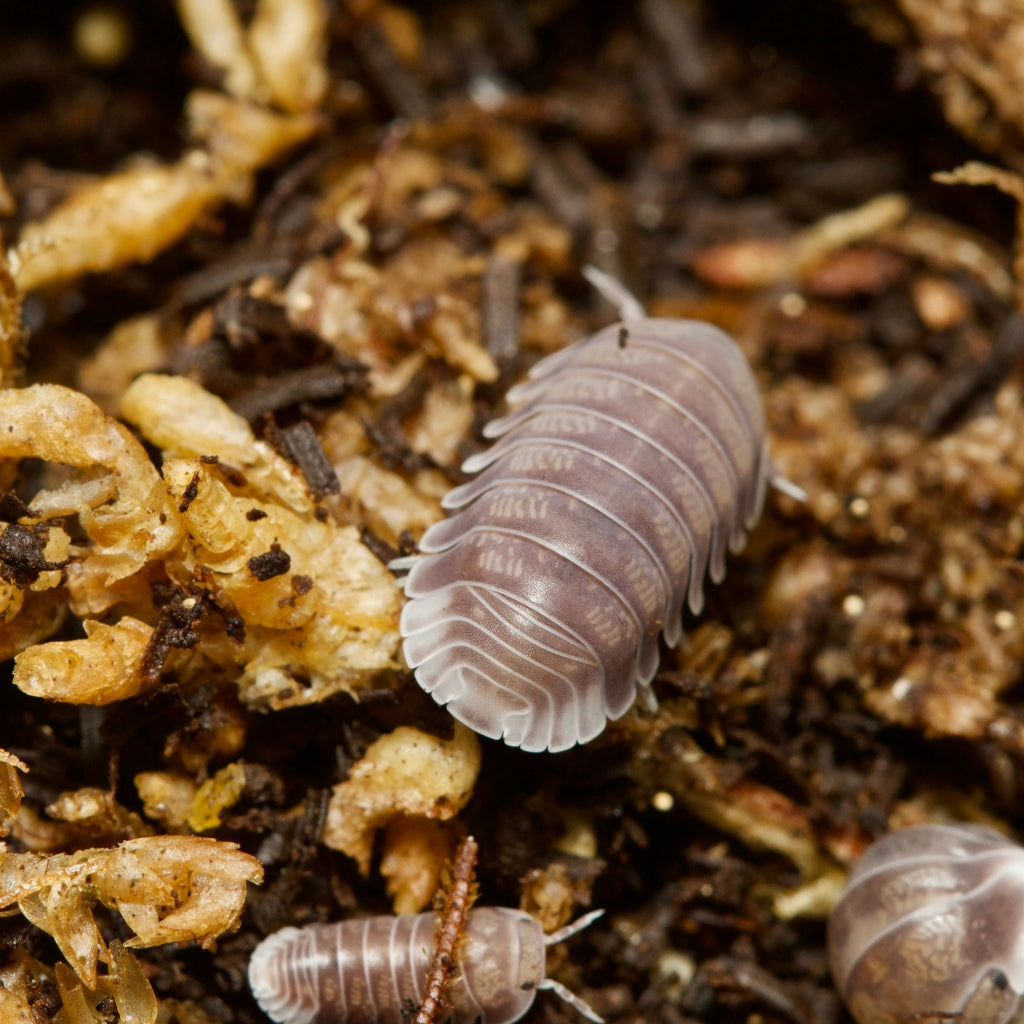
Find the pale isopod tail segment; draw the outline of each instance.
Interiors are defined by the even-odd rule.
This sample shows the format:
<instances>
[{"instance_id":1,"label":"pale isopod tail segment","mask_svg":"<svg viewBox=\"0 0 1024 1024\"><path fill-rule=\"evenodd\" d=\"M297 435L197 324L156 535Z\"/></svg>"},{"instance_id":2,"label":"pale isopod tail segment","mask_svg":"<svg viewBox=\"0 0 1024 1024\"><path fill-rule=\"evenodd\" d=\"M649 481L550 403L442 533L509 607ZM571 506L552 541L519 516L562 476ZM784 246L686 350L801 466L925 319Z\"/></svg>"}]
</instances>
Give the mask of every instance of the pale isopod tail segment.
<instances>
[{"instance_id":1,"label":"pale isopod tail segment","mask_svg":"<svg viewBox=\"0 0 1024 1024\"><path fill-rule=\"evenodd\" d=\"M606 301L615 306L623 323L628 326L630 322L634 322L645 318L646 314L642 304L618 279L592 265L587 264L582 269L582 275ZM769 460L768 465L768 479L772 486L782 493L802 503L808 499L804 490L784 477Z\"/></svg>"},{"instance_id":2,"label":"pale isopod tail segment","mask_svg":"<svg viewBox=\"0 0 1024 1024\"><path fill-rule=\"evenodd\" d=\"M551 991L561 999L594 1024L605 1024L604 1019L595 1012L585 1001L559 982L546 977L537 987ZM575 921L544 937L544 945L549 946L559 943L583 930L606 912L601 908L584 915Z\"/></svg>"}]
</instances>

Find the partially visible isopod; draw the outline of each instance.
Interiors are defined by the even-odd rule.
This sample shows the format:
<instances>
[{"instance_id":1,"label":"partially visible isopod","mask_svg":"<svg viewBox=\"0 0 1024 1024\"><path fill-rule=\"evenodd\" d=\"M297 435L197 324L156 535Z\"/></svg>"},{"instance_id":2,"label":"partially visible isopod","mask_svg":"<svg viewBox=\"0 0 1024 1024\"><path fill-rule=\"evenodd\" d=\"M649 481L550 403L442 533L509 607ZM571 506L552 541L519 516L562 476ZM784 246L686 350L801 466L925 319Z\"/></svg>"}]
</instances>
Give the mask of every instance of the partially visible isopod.
<instances>
[{"instance_id":1,"label":"partially visible isopod","mask_svg":"<svg viewBox=\"0 0 1024 1024\"><path fill-rule=\"evenodd\" d=\"M393 561L392 568L411 570L403 585L409 600L400 616L405 657L420 685L455 717L479 733L531 751L559 751L590 740L631 707L639 690L644 697L658 665L660 632L671 646L680 641L682 604L701 611L705 573L718 583L724 575L726 546L737 553L759 517L771 468L766 452L763 410L756 382L741 349L718 328L697 321L647 318L634 298L619 292L623 321L545 359L507 397L513 412L488 424L484 434L499 440L462 467L480 475L447 493L442 505L456 514L430 528L420 542L421 555Z\"/></svg>"},{"instance_id":2,"label":"partially visible isopod","mask_svg":"<svg viewBox=\"0 0 1024 1024\"><path fill-rule=\"evenodd\" d=\"M249 964L249 980L254 996L265 1013L280 1024L406 1024L421 1001L434 949L437 914L386 916L284 929L271 935L256 948ZM596 1024L602 1019L584 1002L555 980L546 978L545 947L561 941L587 926L604 911L593 912L547 937L534 917L513 909L488 907L469 910L457 954L457 973L445 992L453 1024L469 1024L479 1018L483 1024L510 1024L523 1016L533 1003L537 990L550 989Z\"/></svg>"},{"instance_id":3,"label":"partially visible isopod","mask_svg":"<svg viewBox=\"0 0 1024 1024\"><path fill-rule=\"evenodd\" d=\"M1017 1012L1024 989L1024 849L991 829L969 824L934 824L907 828L887 835L874 844L855 867L828 923L829 958L836 986L859 1024L896 1024L956 1022L960 1024L1006 1024Z\"/></svg>"}]
</instances>

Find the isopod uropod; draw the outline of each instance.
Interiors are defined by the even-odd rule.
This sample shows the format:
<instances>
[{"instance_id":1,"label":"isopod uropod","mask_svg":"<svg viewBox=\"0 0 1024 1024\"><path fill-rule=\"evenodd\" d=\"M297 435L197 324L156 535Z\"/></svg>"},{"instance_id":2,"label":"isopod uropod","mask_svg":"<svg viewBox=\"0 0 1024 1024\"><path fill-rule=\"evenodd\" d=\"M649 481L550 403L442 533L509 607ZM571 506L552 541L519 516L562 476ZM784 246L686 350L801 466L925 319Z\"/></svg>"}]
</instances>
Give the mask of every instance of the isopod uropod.
<instances>
[{"instance_id":1,"label":"isopod uropod","mask_svg":"<svg viewBox=\"0 0 1024 1024\"><path fill-rule=\"evenodd\" d=\"M905 1024L916 1021L956 1021L960 1024L1004 1024L1016 1013L1024 988L1024 849L988 827L964 824L931 824L902 829L878 840L856 865L828 923L829 958L836 986L859 1024Z\"/></svg>"},{"instance_id":2,"label":"isopod uropod","mask_svg":"<svg viewBox=\"0 0 1024 1024\"><path fill-rule=\"evenodd\" d=\"M249 965L249 980L254 996L266 1014L280 1024L406 1024L421 1001L434 947L437 914L386 916L284 929L271 935L255 949ZM453 1024L469 1024L479 1018L483 1024L510 1024L526 1014L540 988L552 990L596 1024L603 1020L584 1002L559 983L545 976L545 947L566 939L588 925L604 911L591 912L568 926L546 937L537 921L527 913L507 908L487 907L469 910L457 954L457 973L445 993Z\"/></svg>"},{"instance_id":3,"label":"isopod uropod","mask_svg":"<svg viewBox=\"0 0 1024 1024\"><path fill-rule=\"evenodd\" d=\"M528 379L506 395L513 410L484 429L497 442L462 466L479 476L447 493L442 506L455 513L426 531L418 555L392 562L392 568L410 570L403 587L409 599L400 618L406 659L423 689L476 732L531 751L560 751L593 738L631 707L639 691L650 700L649 684L657 668L659 632L671 646L679 642L683 601L696 613L702 608L704 574L717 583L725 574L725 548L738 552L760 514L771 467L766 453L763 409L755 380L743 353L726 334L705 322L647 318L636 299L592 269L589 276L603 291L616 291L623 321L537 363Z\"/></svg>"}]
</instances>

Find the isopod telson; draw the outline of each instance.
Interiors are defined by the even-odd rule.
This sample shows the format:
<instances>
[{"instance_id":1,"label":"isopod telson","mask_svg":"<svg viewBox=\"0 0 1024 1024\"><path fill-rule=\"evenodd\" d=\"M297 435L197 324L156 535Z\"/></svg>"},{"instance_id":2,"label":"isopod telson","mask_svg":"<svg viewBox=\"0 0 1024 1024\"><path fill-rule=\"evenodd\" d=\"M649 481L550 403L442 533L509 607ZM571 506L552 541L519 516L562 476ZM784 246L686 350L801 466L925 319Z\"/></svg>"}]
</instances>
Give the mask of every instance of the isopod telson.
<instances>
[{"instance_id":1,"label":"isopod telson","mask_svg":"<svg viewBox=\"0 0 1024 1024\"><path fill-rule=\"evenodd\" d=\"M249 965L250 987L265 1013L280 1024L406 1024L421 1001L434 947L437 914L386 916L284 929L271 935L255 949ZM566 939L591 923L602 911L592 912L547 937L534 917L510 908L485 907L469 910L457 955L457 972L446 993L452 1024L510 1024L526 1014L538 990L550 989L596 1024L603 1021L588 1005L555 980L546 977L546 947Z\"/></svg>"},{"instance_id":2,"label":"isopod telson","mask_svg":"<svg viewBox=\"0 0 1024 1024\"><path fill-rule=\"evenodd\" d=\"M901 1024L952 1021L962 1024L1005 1024L1017 1010L1024 988L1024 849L990 828L967 824L934 824L911 827L889 834L874 844L854 868L828 923L829 958L836 986L859 1024Z\"/></svg>"},{"instance_id":3,"label":"isopod telson","mask_svg":"<svg viewBox=\"0 0 1024 1024\"><path fill-rule=\"evenodd\" d=\"M724 332L698 321L647 318L634 298L592 268L589 276L602 290L616 292L623 321L536 364L528 381L511 389L507 397L513 412L490 423L484 433L497 441L462 467L480 475L447 493L442 505L454 513L425 532L419 555L393 562L393 569L409 569L401 625L405 656L420 685L457 718L481 734L530 751L559 751L590 740L631 707L639 691L646 699L659 659L659 633L672 645L679 643L684 599L695 614L703 605L703 575L718 583L725 574L725 547L738 552L760 514L771 469L766 450L763 412L756 382L743 353Z\"/></svg>"}]
</instances>

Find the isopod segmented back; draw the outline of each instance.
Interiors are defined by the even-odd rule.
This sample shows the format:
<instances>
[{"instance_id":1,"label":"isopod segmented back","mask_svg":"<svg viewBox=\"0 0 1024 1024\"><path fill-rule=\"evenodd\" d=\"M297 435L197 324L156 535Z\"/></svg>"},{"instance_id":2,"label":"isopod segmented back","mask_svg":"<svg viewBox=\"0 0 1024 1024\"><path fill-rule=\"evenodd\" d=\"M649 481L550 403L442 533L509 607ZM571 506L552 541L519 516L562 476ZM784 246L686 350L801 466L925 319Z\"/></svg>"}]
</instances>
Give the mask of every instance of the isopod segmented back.
<instances>
[{"instance_id":1,"label":"isopod segmented back","mask_svg":"<svg viewBox=\"0 0 1024 1024\"><path fill-rule=\"evenodd\" d=\"M529 380L508 392L512 413L489 424L485 434L498 440L463 466L478 476L447 494L443 505L455 514L427 530L418 555L394 564L409 569L401 624L405 656L422 688L478 733L530 751L560 751L593 738L628 709L656 672L660 631L671 646L680 640L683 601L696 613L702 608L704 574L719 582L724 575L726 546L737 552L760 513L769 472L761 401L751 369L736 344L716 327L696 321L642 318L616 324L536 365Z\"/></svg>"},{"instance_id":2,"label":"isopod segmented back","mask_svg":"<svg viewBox=\"0 0 1024 1024\"><path fill-rule=\"evenodd\" d=\"M1024 992L1024 848L991 829L968 823L918 825L889 834L873 844L851 873L847 885L828 922L829 959L836 986L859 1024L901 1024L911 1021L957 1021L961 1024L1005 1024L1015 1016Z\"/></svg>"},{"instance_id":3,"label":"isopod segmented back","mask_svg":"<svg viewBox=\"0 0 1024 1024\"><path fill-rule=\"evenodd\" d=\"M407 1024L423 999L435 943L437 914L385 916L280 930L258 945L249 964L249 984L258 1003L269 1017L280 1024ZM546 978L546 947L574 935L603 912L594 911L547 937L534 917L510 908L482 907L469 911L456 955L456 973L444 996L453 1024L511 1024L526 1013L540 989L550 989L596 1024L602 1020L588 1005L556 981Z\"/></svg>"}]
</instances>

